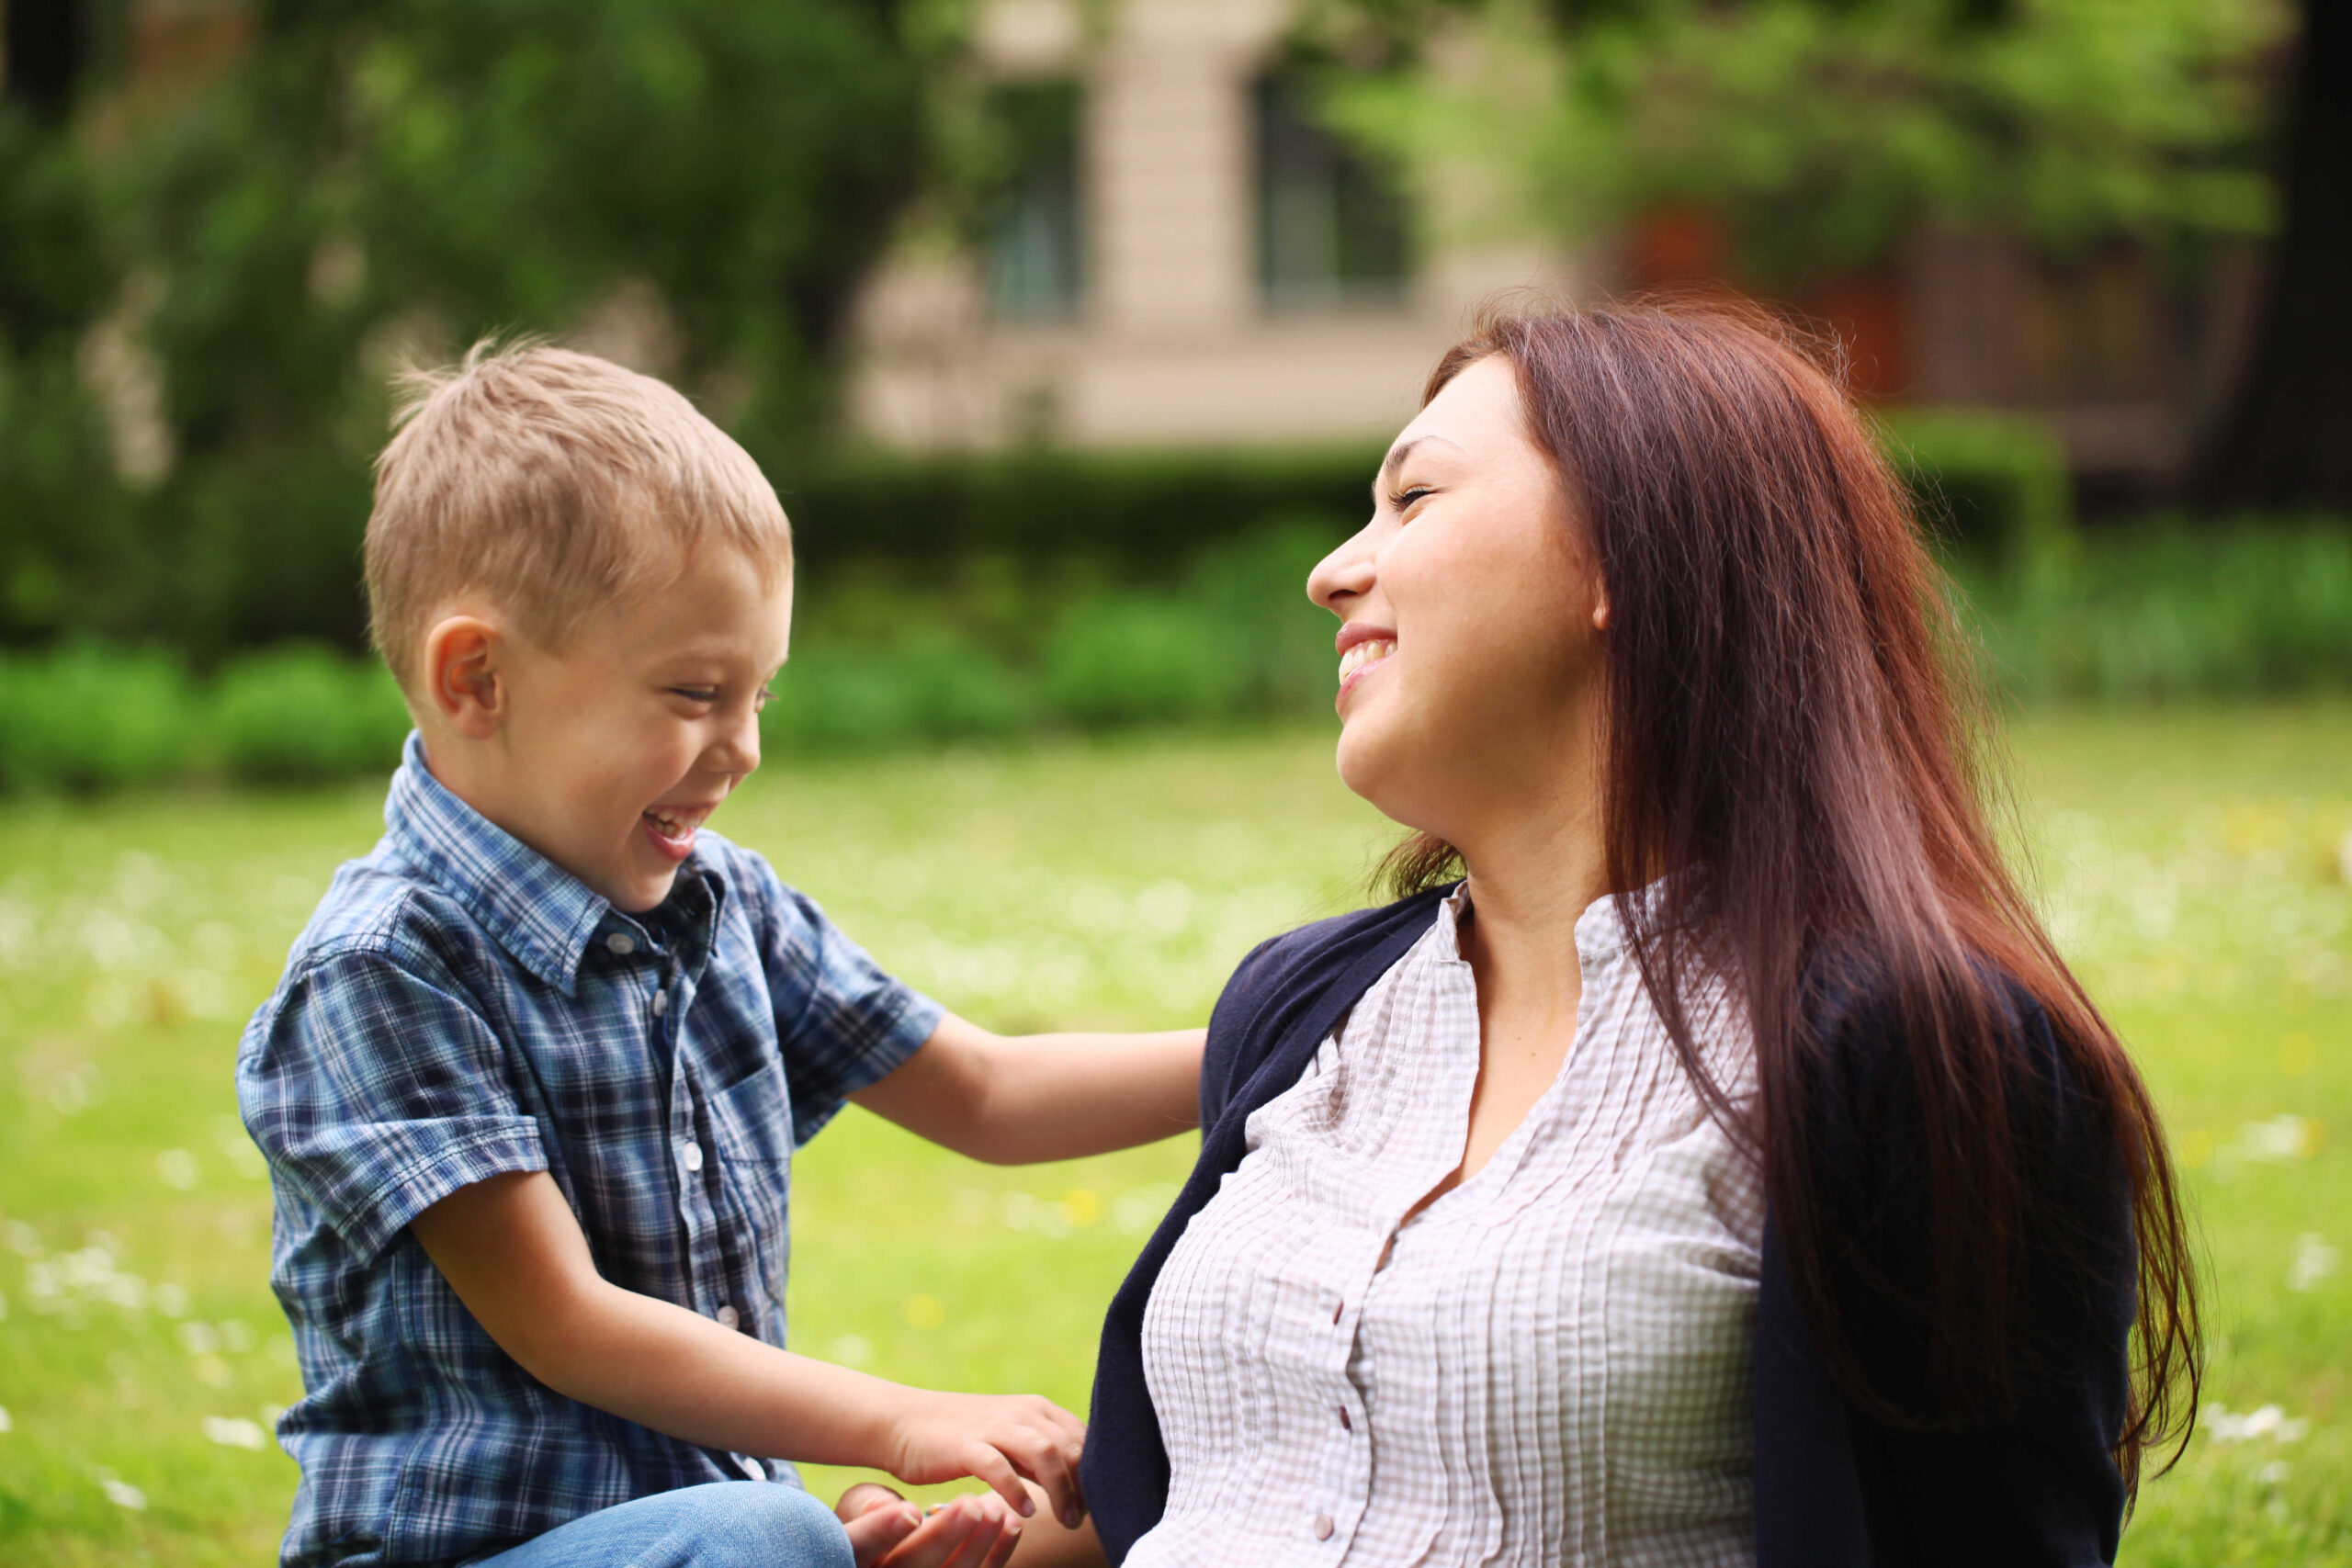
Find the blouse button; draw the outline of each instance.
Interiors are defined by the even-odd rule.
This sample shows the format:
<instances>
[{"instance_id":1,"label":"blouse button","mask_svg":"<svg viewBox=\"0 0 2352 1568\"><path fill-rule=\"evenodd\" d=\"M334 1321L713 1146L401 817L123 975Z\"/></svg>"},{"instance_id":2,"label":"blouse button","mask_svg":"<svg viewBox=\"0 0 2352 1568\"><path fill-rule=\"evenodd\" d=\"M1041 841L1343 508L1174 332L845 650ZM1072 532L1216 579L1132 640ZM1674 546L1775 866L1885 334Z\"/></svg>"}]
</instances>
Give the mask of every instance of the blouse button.
<instances>
[{"instance_id":1,"label":"blouse button","mask_svg":"<svg viewBox=\"0 0 2352 1568\"><path fill-rule=\"evenodd\" d=\"M722 1304L714 1314L716 1322L721 1326L731 1330L739 1326L740 1317L737 1309L730 1304Z\"/></svg>"},{"instance_id":2,"label":"blouse button","mask_svg":"<svg viewBox=\"0 0 2352 1568\"><path fill-rule=\"evenodd\" d=\"M1352 1432L1351 1419L1345 1406L1340 1406L1337 1410L1338 1417L1340 1425L1345 1431Z\"/></svg>"},{"instance_id":3,"label":"blouse button","mask_svg":"<svg viewBox=\"0 0 2352 1568\"><path fill-rule=\"evenodd\" d=\"M627 932L616 931L606 937L605 945L609 952L618 956L628 956L635 951L636 940Z\"/></svg>"},{"instance_id":4,"label":"blouse button","mask_svg":"<svg viewBox=\"0 0 2352 1568\"><path fill-rule=\"evenodd\" d=\"M680 1158L687 1172L700 1172L704 1163L704 1154L698 1143L689 1142L682 1147Z\"/></svg>"},{"instance_id":5,"label":"blouse button","mask_svg":"<svg viewBox=\"0 0 2352 1568\"><path fill-rule=\"evenodd\" d=\"M1313 1533L1318 1541L1329 1540L1334 1532L1335 1527L1332 1517L1328 1514L1318 1514L1313 1521Z\"/></svg>"},{"instance_id":6,"label":"blouse button","mask_svg":"<svg viewBox=\"0 0 2352 1568\"><path fill-rule=\"evenodd\" d=\"M1340 1323L1345 1305L1344 1300L1340 1299L1335 1305L1331 1322L1336 1325Z\"/></svg>"},{"instance_id":7,"label":"blouse button","mask_svg":"<svg viewBox=\"0 0 2352 1568\"><path fill-rule=\"evenodd\" d=\"M668 1005L666 992L657 991L651 998L650 1009L655 1017L660 1017L665 1013Z\"/></svg>"}]
</instances>

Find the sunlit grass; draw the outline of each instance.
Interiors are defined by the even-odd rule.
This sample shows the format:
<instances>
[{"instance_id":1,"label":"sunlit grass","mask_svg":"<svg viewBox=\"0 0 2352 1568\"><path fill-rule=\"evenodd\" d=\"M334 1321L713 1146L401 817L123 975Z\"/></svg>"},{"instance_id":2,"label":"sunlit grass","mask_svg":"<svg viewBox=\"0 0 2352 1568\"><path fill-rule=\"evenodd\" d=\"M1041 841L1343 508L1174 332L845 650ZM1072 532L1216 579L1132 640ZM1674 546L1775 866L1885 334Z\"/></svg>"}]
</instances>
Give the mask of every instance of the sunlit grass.
<instances>
[{"instance_id":1,"label":"sunlit grass","mask_svg":"<svg viewBox=\"0 0 2352 1568\"><path fill-rule=\"evenodd\" d=\"M271 1558L295 1479L290 1462L255 1435L297 1391L285 1327L266 1288L268 1190L234 1124L230 1067L236 1035L335 863L373 841L380 796L369 790L147 798L0 808L0 1559L11 1564L261 1562ZM2352 897L2337 859L2352 821L2352 707L2031 717L2015 738L2041 891L2070 951L2143 1057L2188 1165L2211 1258L2215 1420L2177 1472L2146 1486L2126 1560L2167 1564L2352 1562ZM1327 736L1299 734L769 768L718 826L765 853L888 964L990 1027L1152 1026L1200 1019L1235 961L1262 936L1352 899L1386 829L1331 778ZM793 1312L795 1346L916 1382L1043 1393L1082 1411L1102 1306L1190 1156L1183 1142L1069 1166L1000 1170L970 1165L851 1111L797 1164Z\"/></svg>"}]
</instances>

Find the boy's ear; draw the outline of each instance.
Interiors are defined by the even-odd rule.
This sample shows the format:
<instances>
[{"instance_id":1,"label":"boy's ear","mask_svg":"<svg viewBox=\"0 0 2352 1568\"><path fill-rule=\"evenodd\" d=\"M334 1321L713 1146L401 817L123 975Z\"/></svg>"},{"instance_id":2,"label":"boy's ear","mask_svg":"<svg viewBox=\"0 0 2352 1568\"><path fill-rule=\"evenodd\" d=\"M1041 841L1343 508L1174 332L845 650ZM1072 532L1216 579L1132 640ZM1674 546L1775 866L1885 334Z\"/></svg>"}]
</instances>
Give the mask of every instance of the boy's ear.
<instances>
[{"instance_id":1,"label":"boy's ear","mask_svg":"<svg viewBox=\"0 0 2352 1568\"><path fill-rule=\"evenodd\" d=\"M425 698L431 710L458 733L469 739L484 739L497 733L506 714L505 643L497 626L472 615L447 616L431 628L424 644Z\"/></svg>"}]
</instances>

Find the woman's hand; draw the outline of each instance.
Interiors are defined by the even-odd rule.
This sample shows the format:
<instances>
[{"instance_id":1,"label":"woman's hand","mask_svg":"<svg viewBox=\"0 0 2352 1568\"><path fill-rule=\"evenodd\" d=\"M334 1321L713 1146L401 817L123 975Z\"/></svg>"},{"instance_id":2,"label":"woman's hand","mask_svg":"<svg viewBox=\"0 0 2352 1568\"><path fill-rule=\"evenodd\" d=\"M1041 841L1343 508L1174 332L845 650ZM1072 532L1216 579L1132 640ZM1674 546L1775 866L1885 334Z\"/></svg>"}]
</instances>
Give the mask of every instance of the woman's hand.
<instances>
[{"instance_id":1,"label":"woman's hand","mask_svg":"<svg viewBox=\"0 0 2352 1568\"><path fill-rule=\"evenodd\" d=\"M901 1407L888 1430L886 1470L911 1484L926 1484L971 1476L984 1483L1024 1518L1036 1507L1021 1480L1024 1475L1043 1490L1063 1524L1075 1529L1086 1513L1077 1473L1085 1434L1084 1422L1039 1395L997 1396L916 1391Z\"/></svg>"},{"instance_id":2,"label":"woman's hand","mask_svg":"<svg viewBox=\"0 0 2352 1568\"><path fill-rule=\"evenodd\" d=\"M1022 1536L1020 1518L994 1495L965 1495L938 1506L926 1514L886 1486L863 1482L844 1491L835 1509L849 1536L858 1568L1002 1568Z\"/></svg>"}]
</instances>

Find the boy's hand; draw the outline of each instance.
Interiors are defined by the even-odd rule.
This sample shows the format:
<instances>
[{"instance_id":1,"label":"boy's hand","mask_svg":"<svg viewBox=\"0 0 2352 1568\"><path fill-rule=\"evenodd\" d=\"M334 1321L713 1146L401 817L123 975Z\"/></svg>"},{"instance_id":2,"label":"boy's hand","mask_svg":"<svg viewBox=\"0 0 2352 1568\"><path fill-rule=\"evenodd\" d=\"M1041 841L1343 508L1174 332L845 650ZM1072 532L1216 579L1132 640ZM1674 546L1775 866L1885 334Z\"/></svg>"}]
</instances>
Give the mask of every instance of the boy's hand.
<instances>
[{"instance_id":1,"label":"boy's hand","mask_svg":"<svg viewBox=\"0 0 2352 1568\"><path fill-rule=\"evenodd\" d=\"M547 1171L493 1176L444 1198L411 1222L415 1239L490 1337L527 1371L559 1393L702 1447L883 1469L919 1484L978 1476L1024 1518L1036 1510L1019 1477L1033 1476L1065 1518L1083 1516L1076 1472L1084 1424L1041 1398L964 1395L912 1390L858 1371L790 1354L676 1304L628 1291L603 1280L567 1199Z\"/></svg>"},{"instance_id":2,"label":"boy's hand","mask_svg":"<svg viewBox=\"0 0 2352 1568\"><path fill-rule=\"evenodd\" d=\"M1024 1518L1036 1507L1020 1479L1025 1475L1042 1488L1061 1521L1074 1529L1086 1513L1077 1473L1086 1428L1080 1419L1037 1395L998 1396L916 1392L893 1422L887 1439L890 1473L914 1485L973 1476L987 1484Z\"/></svg>"},{"instance_id":3,"label":"boy's hand","mask_svg":"<svg viewBox=\"0 0 2352 1568\"><path fill-rule=\"evenodd\" d=\"M888 1488L873 1483L861 1483L845 1491L835 1508L851 1540L858 1568L1002 1568L1022 1536L1021 1520L994 1495L967 1495L954 1498L925 1514Z\"/></svg>"}]
</instances>

